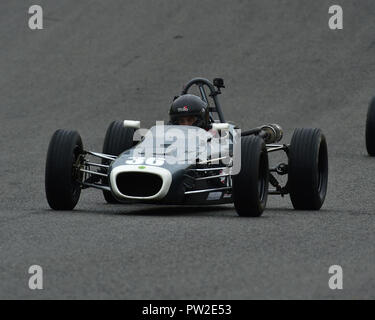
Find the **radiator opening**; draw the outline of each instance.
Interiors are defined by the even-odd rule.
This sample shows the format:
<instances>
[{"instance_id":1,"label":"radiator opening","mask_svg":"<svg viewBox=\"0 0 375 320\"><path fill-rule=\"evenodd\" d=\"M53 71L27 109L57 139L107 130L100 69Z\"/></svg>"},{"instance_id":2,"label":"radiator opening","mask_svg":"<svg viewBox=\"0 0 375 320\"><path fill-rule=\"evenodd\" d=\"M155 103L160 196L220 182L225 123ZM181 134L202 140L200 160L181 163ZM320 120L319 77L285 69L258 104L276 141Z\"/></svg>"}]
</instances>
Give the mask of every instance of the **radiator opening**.
<instances>
[{"instance_id":1,"label":"radiator opening","mask_svg":"<svg viewBox=\"0 0 375 320\"><path fill-rule=\"evenodd\" d=\"M161 190L163 182L162 178L158 175L152 173L148 173L144 172L143 173L137 172L124 172L118 174L116 178L116 182L118 190L125 196L140 197L148 197L152 196L156 194Z\"/></svg>"}]
</instances>

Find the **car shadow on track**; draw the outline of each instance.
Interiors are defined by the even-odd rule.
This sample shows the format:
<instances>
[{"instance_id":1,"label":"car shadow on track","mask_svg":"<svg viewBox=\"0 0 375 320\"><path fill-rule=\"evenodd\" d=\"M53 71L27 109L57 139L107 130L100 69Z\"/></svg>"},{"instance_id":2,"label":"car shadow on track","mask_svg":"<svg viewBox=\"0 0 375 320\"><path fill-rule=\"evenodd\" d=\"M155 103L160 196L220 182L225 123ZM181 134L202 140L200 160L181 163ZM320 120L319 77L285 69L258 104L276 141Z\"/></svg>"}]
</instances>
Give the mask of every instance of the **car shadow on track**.
<instances>
[{"instance_id":1,"label":"car shadow on track","mask_svg":"<svg viewBox=\"0 0 375 320\"><path fill-rule=\"evenodd\" d=\"M294 215L292 214L299 215L310 215L329 214L330 212L334 212L338 210L327 209L323 207L319 210L297 210L292 208L294 207L283 207L269 206L267 208L263 214L267 214L267 210L269 212L273 212L279 214L289 214Z\"/></svg>"},{"instance_id":2,"label":"car shadow on track","mask_svg":"<svg viewBox=\"0 0 375 320\"><path fill-rule=\"evenodd\" d=\"M165 216L163 217L172 216L185 216L183 217L192 216L204 216L208 217L209 216L226 217L237 216L234 207L211 206L209 207L185 206L152 206L154 207L135 208L128 211L123 211L115 213L119 215L132 216Z\"/></svg>"},{"instance_id":3,"label":"car shadow on track","mask_svg":"<svg viewBox=\"0 0 375 320\"><path fill-rule=\"evenodd\" d=\"M233 206L207 206L203 207L193 206L146 206L138 207L131 205L105 205L100 208L90 209L76 209L73 211L55 211L50 209L46 209L39 211L31 212L34 214L52 214L64 216L90 215L111 216L136 217L206 217L229 218L239 218ZM268 218L264 215L259 218L254 218L257 219Z\"/></svg>"},{"instance_id":4,"label":"car shadow on track","mask_svg":"<svg viewBox=\"0 0 375 320\"><path fill-rule=\"evenodd\" d=\"M57 214L61 215L74 216L82 214L87 215L113 216L136 217L217 217L250 219L239 217L236 212L234 206L227 205L223 206L218 205L206 206L179 206L141 205L137 204L111 205L104 204L106 205L100 205L100 208L90 209L76 209L72 211L54 211L50 209L46 209L37 212L33 212L33 214ZM323 214L328 214L332 210L327 209L323 209L319 211L298 211L291 208L268 207L260 218L249 218L254 220L263 219L273 219L276 217L289 217L293 215L312 215L319 216Z\"/></svg>"}]
</instances>

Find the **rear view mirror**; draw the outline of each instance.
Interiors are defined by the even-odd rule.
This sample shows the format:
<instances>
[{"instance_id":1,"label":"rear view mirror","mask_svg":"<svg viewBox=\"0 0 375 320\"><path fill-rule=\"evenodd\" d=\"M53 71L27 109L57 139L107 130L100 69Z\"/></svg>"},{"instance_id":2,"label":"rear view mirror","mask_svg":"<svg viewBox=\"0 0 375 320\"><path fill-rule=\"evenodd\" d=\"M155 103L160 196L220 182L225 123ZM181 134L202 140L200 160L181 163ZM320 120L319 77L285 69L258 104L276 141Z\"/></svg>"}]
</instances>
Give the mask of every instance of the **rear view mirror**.
<instances>
[{"instance_id":1,"label":"rear view mirror","mask_svg":"<svg viewBox=\"0 0 375 320\"><path fill-rule=\"evenodd\" d=\"M129 127L137 129L141 128L140 127L140 121L130 120L124 120L123 125L124 123L124 127Z\"/></svg>"},{"instance_id":2,"label":"rear view mirror","mask_svg":"<svg viewBox=\"0 0 375 320\"><path fill-rule=\"evenodd\" d=\"M221 78L215 78L213 81L214 86L215 86L220 89L221 88L225 88L224 84L224 80Z\"/></svg>"},{"instance_id":3,"label":"rear view mirror","mask_svg":"<svg viewBox=\"0 0 375 320\"><path fill-rule=\"evenodd\" d=\"M220 130L229 130L229 123L213 123L212 125L212 129L215 130L219 131Z\"/></svg>"}]
</instances>

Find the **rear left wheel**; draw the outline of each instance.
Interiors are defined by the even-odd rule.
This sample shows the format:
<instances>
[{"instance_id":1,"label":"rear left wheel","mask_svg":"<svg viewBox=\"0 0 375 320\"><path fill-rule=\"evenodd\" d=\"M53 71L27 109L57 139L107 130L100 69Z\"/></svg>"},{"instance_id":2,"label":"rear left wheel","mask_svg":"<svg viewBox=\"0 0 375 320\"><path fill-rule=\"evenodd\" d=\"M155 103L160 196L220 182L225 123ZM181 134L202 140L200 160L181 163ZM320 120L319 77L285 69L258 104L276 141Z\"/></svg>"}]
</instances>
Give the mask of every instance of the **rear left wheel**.
<instances>
[{"instance_id":1,"label":"rear left wheel","mask_svg":"<svg viewBox=\"0 0 375 320\"><path fill-rule=\"evenodd\" d=\"M103 153L111 155L118 156L123 152L130 148L134 145L133 137L136 129L129 127L125 127L122 121L113 121L108 128L106 134L103 146ZM103 195L107 203L116 204L120 202L115 199L111 192L107 191L103 191ZM103 164L109 165L109 160L103 160ZM108 184L108 179L103 179L103 183Z\"/></svg>"}]
</instances>

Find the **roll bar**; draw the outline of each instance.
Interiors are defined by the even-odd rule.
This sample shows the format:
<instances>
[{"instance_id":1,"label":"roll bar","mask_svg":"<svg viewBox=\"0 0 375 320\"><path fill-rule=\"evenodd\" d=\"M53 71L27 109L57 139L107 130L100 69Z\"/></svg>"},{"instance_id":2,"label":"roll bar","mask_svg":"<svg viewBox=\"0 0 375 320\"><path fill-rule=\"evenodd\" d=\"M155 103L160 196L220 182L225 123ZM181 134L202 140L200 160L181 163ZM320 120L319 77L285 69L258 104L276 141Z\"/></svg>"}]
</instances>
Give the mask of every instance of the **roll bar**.
<instances>
[{"instance_id":1,"label":"roll bar","mask_svg":"<svg viewBox=\"0 0 375 320\"><path fill-rule=\"evenodd\" d=\"M198 86L201 96L202 100L208 103L207 95L205 90L205 86L209 88L210 92L209 96L213 99L215 106L209 108L210 113L217 112L218 116L221 123L225 123L224 115L223 114L220 103L218 99L218 95L221 94L220 88L224 88L224 84L223 79L219 78L215 78L213 83L207 79L203 78L194 78L188 82L183 88L181 95L187 94L190 88L194 85Z\"/></svg>"}]
</instances>

